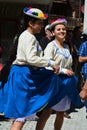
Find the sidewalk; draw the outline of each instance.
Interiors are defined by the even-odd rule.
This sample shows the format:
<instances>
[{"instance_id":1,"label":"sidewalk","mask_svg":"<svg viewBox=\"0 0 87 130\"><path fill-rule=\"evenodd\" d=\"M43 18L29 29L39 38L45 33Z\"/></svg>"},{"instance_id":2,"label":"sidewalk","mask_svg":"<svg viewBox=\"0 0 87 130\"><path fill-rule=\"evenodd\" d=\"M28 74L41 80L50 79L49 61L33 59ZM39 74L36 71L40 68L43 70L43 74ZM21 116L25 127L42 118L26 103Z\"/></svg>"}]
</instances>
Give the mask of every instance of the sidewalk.
<instances>
[{"instance_id":1,"label":"sidewalk","mask_svg":"<svg viewBox=\"0 0 87 130\"><path fill-rule=\"evenodd\" d=\"M86 116L85 107L84 107L80 109L74 109L78 112L73 112L69 115L71 115L71 119L64 118L64 123L62 129L63 130L87 130L87 121ZM45 130L54 130L53 127L53 123L55 118L55 114L52 114L48 120L44 129ZM23 130L35 130L36 121L27 121L25 125L24 126ZM0 121L0 130L10 130L11 121Z\"/></svg>"}]
</instances>

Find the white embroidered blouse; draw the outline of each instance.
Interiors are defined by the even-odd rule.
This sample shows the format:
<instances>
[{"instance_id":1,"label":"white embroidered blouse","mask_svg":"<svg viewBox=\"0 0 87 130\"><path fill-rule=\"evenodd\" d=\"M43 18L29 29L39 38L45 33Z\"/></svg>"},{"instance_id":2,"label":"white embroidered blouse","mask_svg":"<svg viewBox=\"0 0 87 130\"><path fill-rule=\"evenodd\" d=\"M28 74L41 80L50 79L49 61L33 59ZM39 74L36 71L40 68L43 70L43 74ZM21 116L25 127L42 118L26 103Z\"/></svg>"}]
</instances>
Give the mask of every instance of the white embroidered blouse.
<instances>
[{"instance_id":1,"label":"white embroidered blouse","mask_svg":"<svg viewBox=\"0 0 87 130\"><path fill-rule=\"evenodd\" d=\"M64 44L64 48L60 48L54 39L53 41L49 43L44 51L44 55L47 59L51 58L49 59L55 61L55 64L58 64L60 67L60 73L65 73L67 69L68 69L72 70L71 66L72 68L72 57L70 53L69 48L67 44ZM51 67L47 69L53 69Z\"/></svg>"}]
</instances>

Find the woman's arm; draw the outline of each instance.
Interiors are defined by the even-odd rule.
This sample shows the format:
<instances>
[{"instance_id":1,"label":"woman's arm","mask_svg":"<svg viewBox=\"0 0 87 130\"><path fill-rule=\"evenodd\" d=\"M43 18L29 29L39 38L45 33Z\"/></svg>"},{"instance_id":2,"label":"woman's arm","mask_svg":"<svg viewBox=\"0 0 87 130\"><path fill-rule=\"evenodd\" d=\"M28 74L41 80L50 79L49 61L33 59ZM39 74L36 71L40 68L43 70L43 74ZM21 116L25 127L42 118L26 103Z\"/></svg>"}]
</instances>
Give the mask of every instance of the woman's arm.
<instances>
[{"instance_id":1,"label":"woman's arm","mask_svg":"<svg viewBox=\"0 0 87 130\"><path fill-rule=\"evenodd\" d=\"M78 60L80 63L87 62L87 56L80 56L79 55Z\"/></svg>"}]
</instances>

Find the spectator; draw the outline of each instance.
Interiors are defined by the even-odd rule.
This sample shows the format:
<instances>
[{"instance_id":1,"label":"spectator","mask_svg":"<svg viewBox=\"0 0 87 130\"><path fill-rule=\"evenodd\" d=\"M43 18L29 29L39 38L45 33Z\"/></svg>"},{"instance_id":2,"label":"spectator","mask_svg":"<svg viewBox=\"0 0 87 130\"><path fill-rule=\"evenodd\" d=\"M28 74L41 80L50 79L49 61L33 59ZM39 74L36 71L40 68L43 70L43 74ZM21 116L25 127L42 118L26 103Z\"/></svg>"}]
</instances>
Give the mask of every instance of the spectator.
<instances>
[{"instance_id":1,"label":"spectator","mask_svg":"<svg viewBox=\"0 0 87 130\"><path fill-rule=\"evenodd\" d=\"M82 71L81 71L84 78L84 83L82 89L80 93L81 98L84 100L85 100L86 111L87 113L87 29L85 30L83 31L85 32L83 32L81 37L82 43L80 46L78 54L78 57L79 55L78 59L81 65L82 69Z\"/></svg>"},{"instance_id":2,"label":"spectator","mask_svg":"<svg viewBox=\"0 0 87 130\"><path fill-rule=\"evenodd\" d=\"M53 36L51 31L50 28L50 24L48 24L47 26L46 24L45 31L45 36L43 37L42 38L40 42L40 44L43 50L46 48L47 44L51 41Z\"/></svg>"},{"instance_id":3,"label":"spectator","mask_svg":"<svg viewBox=\"0 0 87 130\"><path fill-rule=\"evenodd\" d=\"M78 61L78 51L81 44L82 43L81 38L80 39L83 29L83 25L79 26L76 26L73 31L72 38L71 40L73 45L75 49L76 54L75 52L73 55L73 69L75 73L78 77L79 81L78 83L78 87L79 93L81 91L82 81L82 76L80 72L81 71L81 67Z\"/></svg>"},{"instance_id":4,"label":"spectator","mask_svg":"<svg viewBox=\"0 0 87 130\"><path fill-rule=\"evenodd\" d=\"M76 46L77 50L77 52L79 48L81 43L81 39L80 39L82 32L82 27L84 26L80 25L82 26L76 26L73 31L72 39L72 43Z\"/></svg>"}]
</instances>

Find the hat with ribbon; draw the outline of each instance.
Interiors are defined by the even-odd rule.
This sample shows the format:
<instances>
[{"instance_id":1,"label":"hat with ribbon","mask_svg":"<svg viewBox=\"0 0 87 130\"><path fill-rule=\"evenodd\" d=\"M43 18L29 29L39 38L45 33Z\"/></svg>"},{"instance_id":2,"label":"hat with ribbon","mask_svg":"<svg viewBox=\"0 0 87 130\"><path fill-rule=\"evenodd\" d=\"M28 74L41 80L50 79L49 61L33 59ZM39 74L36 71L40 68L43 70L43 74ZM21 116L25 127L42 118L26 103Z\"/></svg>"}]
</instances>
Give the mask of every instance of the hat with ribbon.
<instances>
[{"instance_id":1,"label":"hat with ribbon","mask_svg":"<svg viewBox=\"0 0 87 130\"><path fill-rule=\"evenodd\" d=\"M67 26L67 20L64 18L58 18L57 20L53 21L51 21L50 29L51 29L57 25L60 24L64 24L62 25Z\"/></svg>"},{"instance_id":2,"label":"hat with ribbon","mask_svg":"<svg viewBox=\"0 0 87 130\"><path fill-rule=\"evenodd\" d=\"M44 14L40 9L29 7L27 7L23 9L24 14L25 14L32 17L43 20L48 18L48 14L46 13Z\"/></svg>"}]
</instances>

